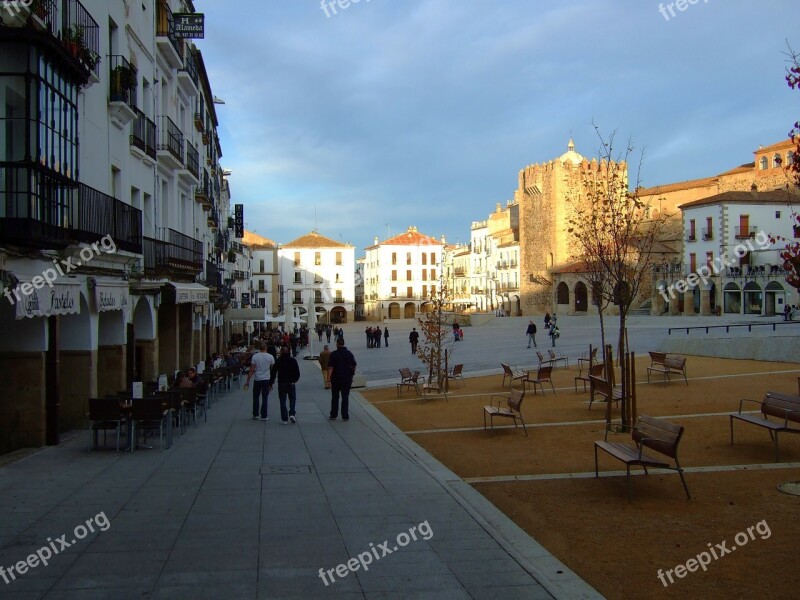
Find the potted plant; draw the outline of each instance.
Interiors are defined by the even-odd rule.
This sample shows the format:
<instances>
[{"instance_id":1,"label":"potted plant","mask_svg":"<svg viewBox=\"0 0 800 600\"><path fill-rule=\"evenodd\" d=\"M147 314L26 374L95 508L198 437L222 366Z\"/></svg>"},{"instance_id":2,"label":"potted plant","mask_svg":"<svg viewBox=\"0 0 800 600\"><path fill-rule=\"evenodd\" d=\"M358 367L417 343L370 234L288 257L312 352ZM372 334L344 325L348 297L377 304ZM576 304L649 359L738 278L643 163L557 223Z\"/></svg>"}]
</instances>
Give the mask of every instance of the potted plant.
<instances>
[{"instance_id":1,"label":"potted plant","mask_svg":"<svg viewBox=\"0 0 800 600\"><path fill-rule=\"evenodd\" d=\"M94 71L96 68L100 60L100 55L96 52L87 48L82 48L81 58L84 63L90 70Z\"/></svg>"},{"instance_id":2,"label":"potted plant","mask_svg":"<svg viewBox=\"0 0 800 600\"><path fill-rule=\"evenodd\" d=\"M64 33L63 38L63 42L67 49L75 58L79 58L85 46L84 39L84 28L76 24L69 27Z\"/></svg>"},{"instance_id":3,"label":"potted plant","mask_svg":"<svg viewBox=\"0 0 800 600\"><path fill-rule=\"evenodd\" d=\"M134 67L122 64L113 68L111 72L111 87L112 97L117 98L122 98L126 97L128 92L137 86L137 72Z\"/></svg>"}]
</instances>

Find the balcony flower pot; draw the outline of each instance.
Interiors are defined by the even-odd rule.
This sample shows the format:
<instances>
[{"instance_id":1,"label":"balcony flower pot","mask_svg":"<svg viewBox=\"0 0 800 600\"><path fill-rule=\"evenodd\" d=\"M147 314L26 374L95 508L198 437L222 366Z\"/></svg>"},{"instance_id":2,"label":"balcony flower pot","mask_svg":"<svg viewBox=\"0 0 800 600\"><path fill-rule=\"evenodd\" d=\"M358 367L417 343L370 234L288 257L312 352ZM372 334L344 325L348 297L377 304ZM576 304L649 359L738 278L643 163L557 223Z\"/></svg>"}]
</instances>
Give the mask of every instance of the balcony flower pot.
<instances>
[{"instance_id":1,"label":"balcony flower pot","mask_svg":"<svg viewBox=\"0 0 800 600\"><path fill-rule=\"evenodd\" d=\"M65 31L62 40L69 53L75 58L80 58L85 47L84 38L84 27L77 25L73 25Z\"/></svg>"},{"instance_id":2,"label":"balcony flower pot","mask_svg":"<svg viewBox=\"0 0 800 600\"><path fill-rule=\"evenodd\" d=\"M123 65L117 65L111 72L111 93L112 99L118 100L126 98L129 91L135 88L137 83L136 70L130 67Z\"/></svg>"}]
</instances>

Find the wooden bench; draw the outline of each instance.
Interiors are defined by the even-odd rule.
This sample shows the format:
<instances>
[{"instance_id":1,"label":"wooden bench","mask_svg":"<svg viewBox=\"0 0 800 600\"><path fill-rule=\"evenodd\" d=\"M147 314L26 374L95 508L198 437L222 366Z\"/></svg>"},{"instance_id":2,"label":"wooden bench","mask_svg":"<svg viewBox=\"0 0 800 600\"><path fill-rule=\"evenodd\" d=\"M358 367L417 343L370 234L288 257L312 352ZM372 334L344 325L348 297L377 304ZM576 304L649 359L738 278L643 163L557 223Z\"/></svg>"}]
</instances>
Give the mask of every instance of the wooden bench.
<instances>
[{"instance_id":1,"label":"wooden bench","mask_svg":"<svg viewBox=\"0 0 800 600\"><path fill-rule=\"evenodd\" d=\"M460 379L461 384L464 385L463 368L464 364L456 364L452 369L446 376L447 379L451 379L455 381Z\"/></svg>"},{"instance_id":2,"label":"wooden bench","mask_svg":"<svg viewBox=\"0 0 800 600\"><path fill-rule=\"evenodd\" d=\"M541 352L537 351L536 354L538 358L539 362L539 363L538 367L541 368L543 366L553 366L553 360L549 358L545 358L542 354Z\"/></svg>"},{"instance_id":3,"label":"wooden bench","mask_svg":"<svg viewBox=\"0 0 800 600\"><path fill-rule=\"evenodd\" d=\"M579 376L582 374L583 363L586 362L590 368L595 363L596 359L597 351L596 347L592 349L591 353L587 351L578 359L579 372Z\"/></svg>"},{"instance_id":4,"label":"wooden bench","mask_svg":"<svg viewBox=\"0 0 800 600\"><path fill-rule=\"evenodd\" d=\"M591 409L591 405L594 400L595 393L605 397L605 402L611 402L611 401L619 403L623 398L621 389L611 386L608 381L607 381L601 377L590 374L588 378L590 383L590 404L589 408Z\"/></svg>"},{"instance_id":5,"label":"wooden bench","mask_svg":"<svg viewBox=\"0 0 800 600\"><path fill-rule=\"evenodd\" d=\"M688 380L686 374L686 358L681 356L669 355L665 355L662 362L656 362L652 355L662 353L651 353L652 364L647 369L648 384L651 371L658 372L663 374L665 383L670 380L670 374L681 374L688 386Z\"/></svg>"},{"instance_id":6,"label":"wooden bench","mask_svg":"<svg viewBox=\"0 0 800 600\"><path fill-rule=\"evenodd\" d=\"M575 393L577 394L577 381L582 381L584 392L586 391L586 385L590 383L590 391L591 389L591 384L590 377L593 376L597 379L602 379L605 367L603 363L592 364L586 376L580 375L574 378ZM589 410L590 408L594 398L593 392L590 396Z\"/></svg>"},{"instance_id":7,"label":"wooden bench","mask_svg":"<svg viewBox=\"0 0 800 600\"><path fill-rule=\"evenodd\" d=\"M789 395L773 392L767 392L763 400L759 401L744 399L740 400L739 412L730 415L730 428L731 444L734 444L733 431L733 423L735 418L767 429L774 444L776 462L779 462L778 434L781 432L800 433L800 396ZM745 402L760 404L761 415L755 415L741 414ZM773 417L778 420L769 420L769 417Z\"/></svg>"},{"instance_id":8,"label":"wooden bench","mask_svg":"<svg viewBox=\"0 0 800 600\"><path fill-rule=\"evenodd\" d=\"M438 381L438 384L431 380L427 383L423 384L422 393L423 398L444 397L446 401L448 401L448 397L445 385L447 378L446 374L442 374Z\"/></svg>"},{"instance_id":9,"label":"wooden bench","mask_svg":"<svg viewBox=\"0 0 800 600\"><path fill-rule=\"evenodd\" d=\"M663 366L667 355L666 353L650 351L649 353L651 360L651 366Z\"/></svg>"},{"instance_id":10,"label":"wooden bench","mask_svg":"<svg viewBox=\"0 0 800 600\"><path fill-rule=\"evenodd\" d=\"M504 387L506 379L510 379L510 385L513 385L514 380L524 380L527 376L527 372L516 369L512 369L508 364L500 363L503 370L503 379L501 387Z\"/></svg>"},{"instance_id":11,"label":"wooden bench","mask_svg":"<svg viewBox=\"0 0 800 600\"><path fill-rule=\"evenodd\" d=\"M533 376L533 371L529 371L525 379L523 379L523 389L527 389L527 384L529 383L533 384L534 394L536 394L536 388L537 384L542 390L543 395L544 393L543 383L549 383L555 395L555 391L551 376L553 368L552 366L542 366L538 369L535 379Z\"/></svg>"},{"instance_id":12,"label":"wooden bench","mask_svg":"<svg viewBox=\"0 0 800 600\"><path fill-rule=\"evenodd\" d=\"M490 405L484 407L484 429L486 429L486 414L490 416L491 431L493 436L493 420L494 416L513 419L515 428L517 428L517 418L521 422L527 438L527 430L521 412L521 405L525 395L525 390L511 389L508 396L495 394L490 397ZM507 406L501 407L501 399L505 399ZM495 398L497 401L497 406L492 406L491 403Z\"/></svg>"},{"instance_id":13,"label":"wooden bench","mask_svg":"<svg viewBox=\"0 0 800 600\"><path fill-rule=\"evenodd\" d=\"M563 361L565 368L569 368L569 360L567 356L561 353L556 353L548 348L548 353L552 365L555 366L557 365L558 361Z\"/></svg>"},{"instance_id":14,"label":"wooden bench","mask_svg":"<svg viewBox=\"0 0 800 600\"><path fill-rule=\"evenodd\" d=\"M688 499L691 499L677 455L678 446L684 431L684 427L672 424L662 419L641 415L637 420L632 431L633 444L609 442L607 440L595 441L595 474L599 478L598 465L598 449L603 450L626 465L626 482L628 499L630 502L630 466L635 465L643 466L646 475L648 467L669 469L677 471L680 476ZM644 453L645 448L674 460L675 466L663 460Z\"/></svg>"},{"instance_id":15,"label":"wooden bench","mask_svg":"<svg viewBox=\"0 0 800 600\"><path fill-rule=\"evenodd\" d=\"M397 384L397 395L399 399L401 396L401 392L403 388L411 388L416 392L417 396L421 395L419 387L419 383L424 383L424 377L420 376L419 371L410 372L412 371L408 368L399 369L401 376L401 382Z\"/></svg>"}]
</instances>

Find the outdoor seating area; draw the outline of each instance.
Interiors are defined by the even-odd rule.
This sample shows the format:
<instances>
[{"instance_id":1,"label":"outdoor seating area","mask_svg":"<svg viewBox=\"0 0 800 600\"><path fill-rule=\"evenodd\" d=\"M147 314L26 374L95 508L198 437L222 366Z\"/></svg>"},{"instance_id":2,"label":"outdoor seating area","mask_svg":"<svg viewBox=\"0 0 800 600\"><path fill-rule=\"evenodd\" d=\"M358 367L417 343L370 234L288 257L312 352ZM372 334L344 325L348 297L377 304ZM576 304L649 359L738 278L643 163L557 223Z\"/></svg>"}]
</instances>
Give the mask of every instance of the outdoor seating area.
<instances>
[{"instance_id":1,"label":"outdoor seating area","mask_svg":"<svg viewBox=\"0 0 800 600\"><path fill-rule=\"evenodd\" d=\"M175 439L175 431L179 437L187 433L189 421L196 427L201 419L206 423L212 402L221 399L232 387L233 382L241 379L241 370L223 367L200 374L201 384L195 387L175 387L168 389L159 389L159 381L143 383L141 397L131 388L100 398L88 398L86 415L90 440L89 451L100 450L99 433L103 433L103 448L108 448L108 434L112 431L114 445L117 452L124 448L131 452L139 448L148 448L148 435L158 439L158 450L170 449Z\"/></svg>"},{"instance_id":2,"label":"outdoor seating area","mask_svg":"<svg viewBox=\"0 0 800 600\"><path fill-rule=\"evenodd\" d=\"M687 386L688 380L686 374L686 359L685 357L658 352L650 352L649 353L651 359L651 363L647 370L648 383L650 380L650 372L662 373L665 383L670 381L670 374L677 374L682 375Z\"/></svg>"}]
</instances>

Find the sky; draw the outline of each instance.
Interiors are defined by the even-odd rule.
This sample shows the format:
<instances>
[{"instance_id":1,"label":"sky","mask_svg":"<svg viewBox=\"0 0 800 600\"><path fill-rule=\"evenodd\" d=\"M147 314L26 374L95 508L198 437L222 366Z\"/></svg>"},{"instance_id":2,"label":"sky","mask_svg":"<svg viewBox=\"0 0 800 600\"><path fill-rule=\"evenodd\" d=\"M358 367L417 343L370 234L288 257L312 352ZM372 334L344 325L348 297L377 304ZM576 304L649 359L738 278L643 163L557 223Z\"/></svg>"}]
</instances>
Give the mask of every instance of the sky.
<instances>
[{"instance_id":1,"label":"sky","mask_svg":"<svg viewBox=\"0 0 800 600\"><path fill-rule=\"evenodd\" d=\"M195 41L203 54L213 93L226 102L217 106L224 167L231 170L232 203L244 203L246 228L282 244L312 231L355 246L358 258L376 237L382 240L416 226L421 233L468 244L471 222L485 220L497 204L512 200L519 171L528 164L547 162L563 154L571 136L578 152L590 159L598 154L600 144L595 124L605 138L615 132L618 147L630 141L644 155L640 173L641 186L651 186L714 175L752 160L754 149L784 140L799 115L800 93L790 90L785 81L787 43L800 51L798 0L687 0L682 11L673 3L635 0L362 0L358 2L306 0L195 0L196 10L205 14L205 39Z\"/></svg>"}]
</instances>

